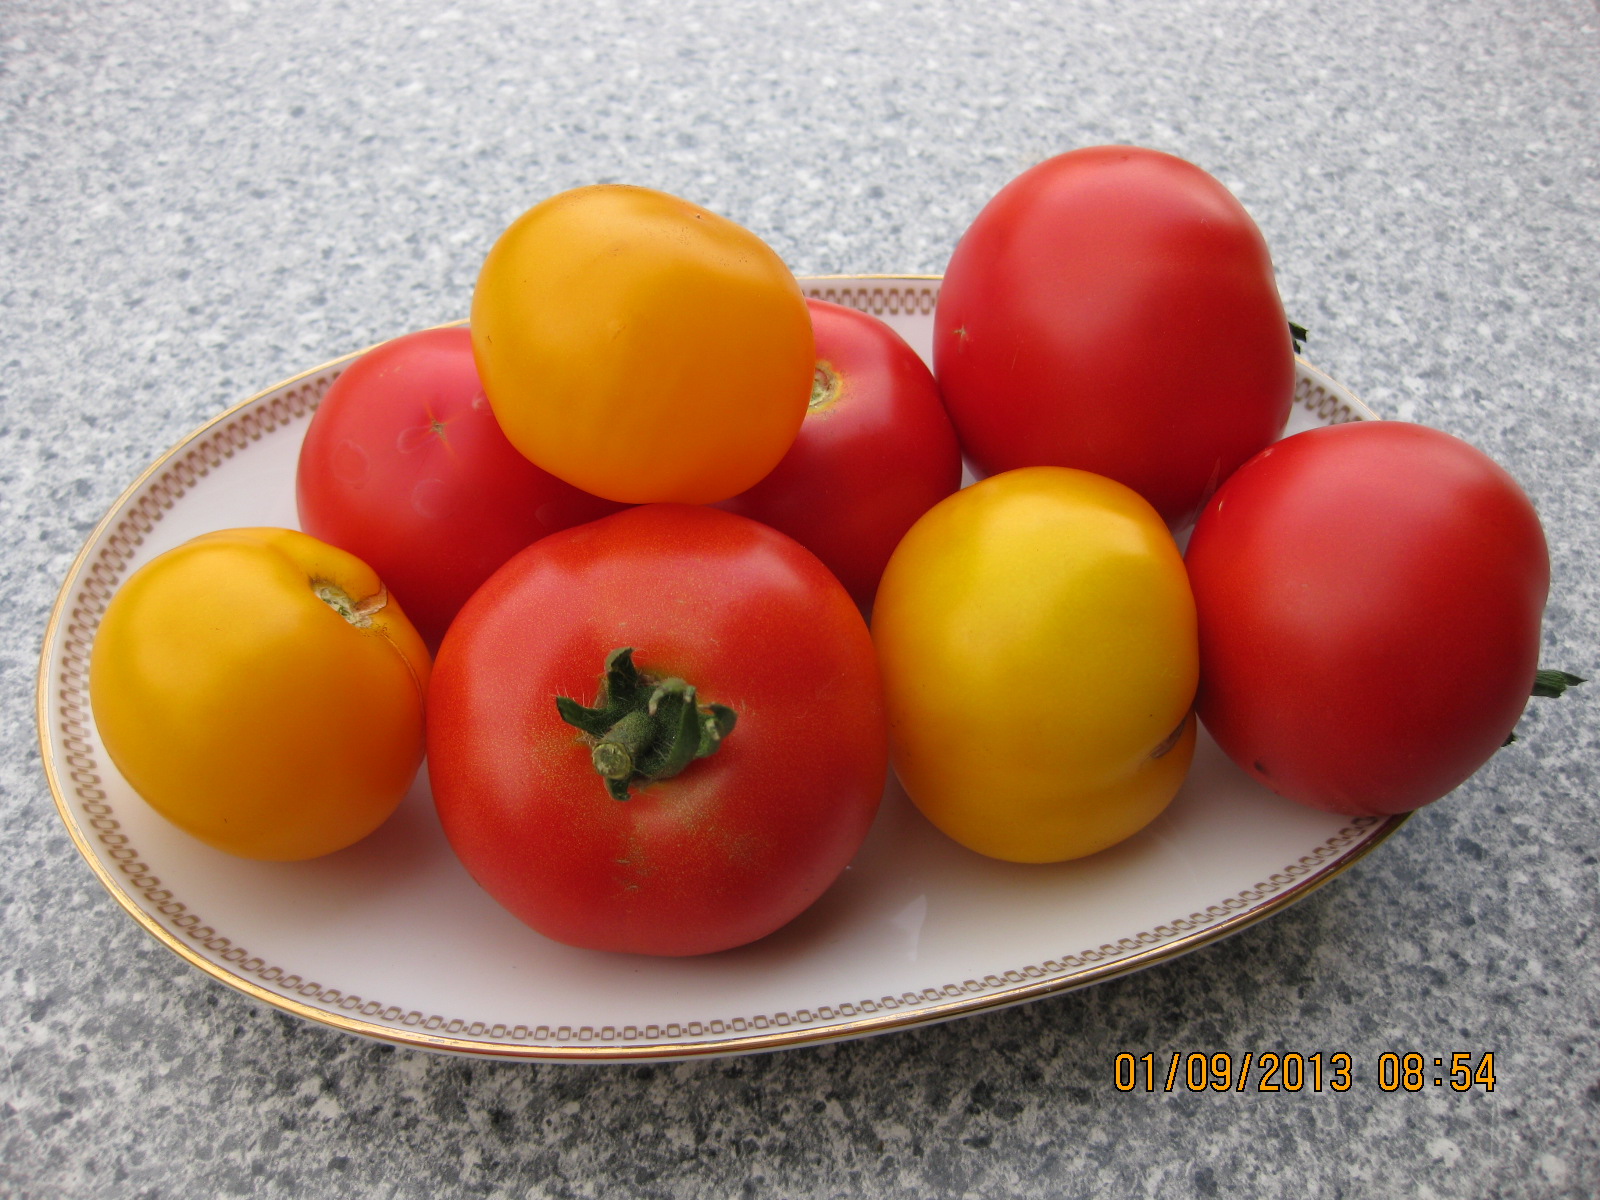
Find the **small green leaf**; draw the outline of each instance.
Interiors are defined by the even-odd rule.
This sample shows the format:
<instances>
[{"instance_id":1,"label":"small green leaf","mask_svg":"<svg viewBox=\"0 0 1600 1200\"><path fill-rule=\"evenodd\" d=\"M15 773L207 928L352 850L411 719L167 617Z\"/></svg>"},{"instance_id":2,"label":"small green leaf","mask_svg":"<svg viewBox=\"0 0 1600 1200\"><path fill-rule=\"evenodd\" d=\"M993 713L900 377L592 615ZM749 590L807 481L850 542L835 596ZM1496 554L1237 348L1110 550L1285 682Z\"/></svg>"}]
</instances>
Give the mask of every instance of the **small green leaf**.
<instances>
[{"instance_id":1,"label":"small green leaf","mask_svg":"<svg viewBox=\"0 0 1600 1200\"><path fill-rule=\"evenodd\" d=\"M558 695L556 702L559 714L565 722L594 737L603 737L614 722L603 708L589 708L568 697Z\"/></svg>"},{"instance_id":2,"label":"small green leaf","mask_svg":"<svg viewBox=\"0 0 1600 1200\"><path fill-rule=\"evenodd\" d=\"M598 701L593 707L585 706L568 697L556 697L556 705L563 721L596 738L603 738L614 725L630 712L639 707L644 685L631 659L632 649L624 646L609 653L605 661Z\"/></svg>"},{"instance_id":3,"label":"small green leaf","mask_svg":"<svg viewBox=\"0 0 1600 1200\"><path fill-rule=\"evenodd\" d=\"M1302 345L1308 338L1308 330L1303 326L1290 320L1289 327L1293 349L1296 354L1302 350Z\"/></svg>"},{"instance_id":4,"label":"small green leaf","mask_svg":"<svg viewBox=\"0 0 1600 1200\"><path fill-rule=\"evenodd\" d=\"M699 720L694 687L676 678L663 681L653 692L648 702L647 712L653 719L658 732L647 752L636 764L636 773L653 780L674 777L694 760L700 743Z\"/></svg>"},{"instance_id":5,"label":"small green leaf","mask_svg":"<svg viewBox=\"0 0 1600 1200\"><path fill-rule=\"evenodd\" d=\"M1588 682L1585 678L1557 670L1540 670L1536 672L1531 694L1535 697L1554 698L1562 697L1567 689Z\"/></svg>"}]
</instances>

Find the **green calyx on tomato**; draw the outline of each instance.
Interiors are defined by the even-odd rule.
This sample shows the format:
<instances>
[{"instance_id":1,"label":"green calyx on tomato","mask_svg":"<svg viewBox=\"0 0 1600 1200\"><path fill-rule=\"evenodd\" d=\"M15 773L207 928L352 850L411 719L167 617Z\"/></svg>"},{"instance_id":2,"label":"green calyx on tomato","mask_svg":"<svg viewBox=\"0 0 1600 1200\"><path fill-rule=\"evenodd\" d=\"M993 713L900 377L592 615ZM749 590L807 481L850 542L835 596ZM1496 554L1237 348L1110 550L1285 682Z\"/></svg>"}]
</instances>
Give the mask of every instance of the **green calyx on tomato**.
<instances>
[{"instance_id":1,"label":"green calyx on tomato","mask_svg":"<svg viewBox=\"0 0 1600 1200\"><path fill-rule=\"evenodd\" d=\"M1562 698L1568 689L1586 683L1588 679L1560 670L1541 669L1536 672L1530 695L1536 698ZM1502 748L1509 746L1519 740L1514 731L1507 735Z\"/></svg>"},{"instance_id":2,"label":"green calyx on tomato","mask_svg":"<svg viewBox=\"0 0 1600 1200\"><path fill-rule=\"evenodd\" d=\"M1585 683L1587 679L1559 670L1542 670L1536 673L1531 696L1543 698L1560 698L1567 689Z\"/></svg>"},{"instance_id":3,"label":"green calyx on tomato","mask_svg":"<svg viewBox=\"0 0 1600 1200\"><path fill-rule=\"evenodd\" d=\"M567 696L558 696L555 703L562 719L594 739L590 757L613 799L629 800L631 785L674 777L696 760L714 754L737 721L736 711L722 704L699 705L695 686L679 678L654 679L641 673L632 660L632 647L619 647L607 655L598 704L590 708Z\"/></svg>"}]
</instances>

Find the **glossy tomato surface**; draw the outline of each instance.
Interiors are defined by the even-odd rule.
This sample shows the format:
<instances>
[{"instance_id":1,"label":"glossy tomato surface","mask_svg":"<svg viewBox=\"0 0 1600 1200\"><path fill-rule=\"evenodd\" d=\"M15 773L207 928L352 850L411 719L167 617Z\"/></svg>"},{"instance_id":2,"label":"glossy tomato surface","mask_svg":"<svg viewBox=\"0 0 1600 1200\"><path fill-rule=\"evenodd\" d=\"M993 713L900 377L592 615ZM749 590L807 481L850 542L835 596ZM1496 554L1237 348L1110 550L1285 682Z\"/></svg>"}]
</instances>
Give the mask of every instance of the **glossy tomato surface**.
<instances>
[{"instance_id":1,"label":"glossy tomato surface","mask_svg":"<svg viewBox=\"0 0 1600 1200\"><path fill-rule=\"evenodd\" d=\"M409 334L380 345L350 364L330 387L308 427L298 462L296 492L300 524L308 534L346 549L372 566L399 598L429 645L435 649L462 602L505 560L540 536L617 511L620 505L591 496L540 469L515 450L497 424L478 377L467 328L440 328Z\"/></svg>"},{"instance_id":2,"label":"glossy tomato surface","mask_svg":"<svg viewBox=\"0 0 1600 1200\"><path fill-rule=\"evenodd\" d=\"M1318 808L1358 815L1394 814L1437 800L1469 777L1506 741L1529 698L1538 664L1541 619L1549 584L1549 560L1540 522L1526 495L1508 474L1481 452L1446 433L1402 422L1363 421L1303 432L1272 446L1241 468L1210 502L1194 530L1186 555L1199 613L1202 670L1198 713L1219 744L1242 768L1275 792Z\"/></svg>"},{"instance_id":3,"label":"glossy tomato surface","mask_svg":"<svg viewBox=\"0 0 1600 1200\"><path fill-rule=\"evenodd\" d=\"M720 506L765 523L795 538L821 558L863 608L870 606L883 570L899 540L922 513L959 487L962 467L960 448L929 367L893 329L871 314L815 299L807 301L816 341L817 357L811 402L795 442L779 465L756 486Z\"/></svg>"},{"instance_id":4,"label":"glossy tomato surface","mask_svg":"<svg viewBox=\"0 0 1600 1200\"><path fill-rule=\"evenodd\" d=\"M763 937L795 917L828 887L853 857L873 820L886 777L886 739L878 674L865 622L846 592L811 553L767 526L708 507L642 506L544 539L512 559L468 602L441 648L429 700L429 766L436 804L450 842L474 878L507 909L547 937L581 947L661 955L690 955L730 948ZM678 678L695 687L699 704L727 706L737 718L717 749L671 777L632 786L627 800L614 799L591 759L595 740L562 720L556 698L594 704L607 655L623 647L652 682Z\"/></svg>"},{"instance_id":5,"label":"glossy tomato surface","mask_svg":"<svg viewBox=\"0 0 1600 1200\"><path fill-rule=\"evenodd\" d=\"M934 363L938 381L967 455L984 474L1041 463L1084 469L1116 479L1144 495L1175 530L1188 525L1209 495L1236 467L1279 435L1287 419L1295 378L1292 344L1265 240L1246 211L1224 186L1196 165L1166 154L1136 147L1106 146L1072 151L1034 166L1003 188L980 213L955 249L944 278L935 315Z\"/></svg>"},{"instance_id":6,"label":"glossy tomato surface","mask_svg":"<svg viewBox=\"0 0 1600 1200\"><path fill-rule=\"evenodd\" d=\"M803 296L789 269L757 235L720 216L662 191L618 185L596 185L560 193L529 210L500 236L485 259L472 298L471 325L476 355L490 402L511 441L531 460L585 491L623 502L715 503L746 489L772 469L790 447L806 411L814 365L813 339Z\"/></svg>"},{"instance_id":7,"label":"glossy tomato surface","mask_svg":"<svg viewBox=\"0 0 1600 1200\"><path fill-rule=\"evenodd\" d=\"M1153 508L1129 488L1103 477L1064 468L1037 466L994 475L945 499L920 519L897 548L880 584L872 627L883 675L895 771L918 808L940 829L971 850L1010 861L1054 862L1092 854L1137 833L1167 806L1185 779L1194 752L1197 655L1194 606L1177 545Z\"/></svg>"},{"instance_id":8,"label":"glossy tomato surface","mask_svg":"<svg viewBox=\"0 0 1600 1200\"><path fill-rule=\"evenodd\" d=\"M321 856L356 842L386 820L406 793L422 760L424 708L430 661L421 639L371 568L346 552L289 529L249 528L207 533L156 557L124 581L106 608L90 656L90 692L95 721L112 761L138 794L171 822L215 848L254 859L295 860Z\"/></svg>"}]
</instances>

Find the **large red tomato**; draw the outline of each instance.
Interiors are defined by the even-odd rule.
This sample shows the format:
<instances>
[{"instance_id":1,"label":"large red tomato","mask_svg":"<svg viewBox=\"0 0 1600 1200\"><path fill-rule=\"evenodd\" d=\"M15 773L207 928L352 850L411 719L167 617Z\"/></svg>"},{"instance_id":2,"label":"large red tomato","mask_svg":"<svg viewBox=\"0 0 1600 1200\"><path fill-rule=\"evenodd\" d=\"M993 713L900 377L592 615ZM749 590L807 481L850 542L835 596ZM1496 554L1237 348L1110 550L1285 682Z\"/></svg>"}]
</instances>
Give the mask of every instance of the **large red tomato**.
<instances>
[{"instance_id":1,"label":"large red tomato","mask_svg":"<svg viewBox=\"0 0 1600 1200\"><path fill-rule=\"evenodd\" d=\"M437 808L450 843L474 878L510 912L555 941L591 948L664 955L704 954L750 942L789 922L830 885L858 850L876 811L887 773L887 738L874 651L864 621L844 589L814 556L784 535L753 521L706 507L652 504L549 536L513 558L468 602L442 644L428 698L428 763Z\"/></svg>"},{"instance_id":2,"label":"large red tomato","mask_svg":"<svg viewBox=\"0 0 1600 1200\"><path fill-rule=\"evenodd\" d=\"M959 487L962 467L960 447L930 370L914 350L886 323L866 313L815 299L807 301L816 341L817 361L811 400L798 437L778 466L757 485L719 506L785 531L815 553L837 576L863 608L870 606L883 570L900 539L921 514Z\"/></svg>"},{"instance_id":3,"label":"large red tomato","mask_svg":"<svg viewBox=\"0 0 1600 1200\"><path fill-rule=\"evenodd\" d=\"M948 265L935 313L934 365L940 388L967 456L985 474L1030 465L1063 465L1109 476L1143 494L1175 530L1187 525L1213 490L1240 464L1279 435L1289 412L1295 376L1291 338L1264 239L1247 212L1222 184L1197 166L1169 155L1137 147L1107 146L1078 150L1040 163L1009 183L984 208L960 241Z\"/></svg>"},{"instance_id":4,"label":"large red tomato","mask_svg":"<svg viewBox=\"0 0 1600 1200\"><path fill-rule=\"evenodd\" d=\"M298 464L296 497L303 530L352 553L372 566L394 592L431 648L436 648L455 612L482 581L511 555L542 535L615 512L621 505L586 494L528 462L504 437L485 398L474 362L470 334L465 328L440 328L409 334L378 346L351 364L330 387L307 429Z\"/></svg>"},{"instance_id":5,"label":"large red tomato","mask_svg":"<svg viewBox=\"0 0 1600 1200\"><path fill-rule=\"evenodd\" d=\"M1400 422L1356 422L1297 434L1265 450L1238 470L1212 499L1196 525L1186 556L1199 618L1201 665L1198 713L1217 742L1241 767L1271 789L1316 808L1361 815L1401 812L1432 802L1462 783L1505 742L1529 698L1538 666L1541 618L1549 584L1549 557L1539 520L1526 496L1506 472L1474 448L1443 432Z\"/></svg>"}]
</instances>

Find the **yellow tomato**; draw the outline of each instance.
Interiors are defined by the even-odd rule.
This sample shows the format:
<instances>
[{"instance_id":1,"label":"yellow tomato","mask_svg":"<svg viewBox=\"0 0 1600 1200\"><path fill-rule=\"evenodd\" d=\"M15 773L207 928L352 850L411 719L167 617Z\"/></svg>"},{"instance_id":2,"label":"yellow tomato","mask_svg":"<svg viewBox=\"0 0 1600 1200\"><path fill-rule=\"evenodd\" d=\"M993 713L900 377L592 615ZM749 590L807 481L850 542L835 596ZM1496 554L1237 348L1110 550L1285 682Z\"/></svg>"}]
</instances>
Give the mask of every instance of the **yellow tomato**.
<instances>
[{"instance_id":1,"label":"yellow tomato","mask_svg":"<svg viewBox=\"0 0 1600 1200\"><path fill-rule=\"evenodd\" d=\"M110 757L136 792L172 822L213 847L251 859L288 860L316 857L350 845L374 830L393 812L416 774L423 754L423 702L431 663L425 645L371 569L354 556L293 530L257 528L207 533L157 557L128 578L106 607L90 656L90 695L94 718Z\"/></svg>"},{"instance_id":2,"label":"yellow tomato","mask_svg":"<svg viewBox=\"0 0 1600 1200\"><path fill-rule=\"evenodd\" d=\"M1010 861L1049 862L1082 857L1124 840L1155 818L1178 791L1193 757L1198 656L1194 603L1179 550L1157 511L1129 488L1097 475L1059 467L1033 467L998 474L952 495L927 512L907 534L891 558L876 596L872 627L883 673L895 770L910 797L935 826L974 851Z\"/></svg>"},{"instance_id":3,"label":"yellow tomato","mask_svg":"<svg viewBox=\"0 0 1600 1200\"><path fill-rule=\"evenodd\" d=\"M501 235L484 262L473 296L470 322L475 356L488 400L508 439L535 464L585 491L616 501L712 503L742 492L770 472L792 444L807 410L815 365L813 337L804 298L787 266L758 236L715 214L660 191L617 185L595 185L562 193L530 209Z\"/></svg>"}]
</instances>

